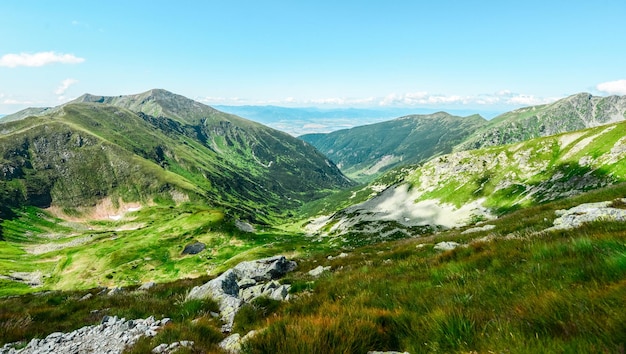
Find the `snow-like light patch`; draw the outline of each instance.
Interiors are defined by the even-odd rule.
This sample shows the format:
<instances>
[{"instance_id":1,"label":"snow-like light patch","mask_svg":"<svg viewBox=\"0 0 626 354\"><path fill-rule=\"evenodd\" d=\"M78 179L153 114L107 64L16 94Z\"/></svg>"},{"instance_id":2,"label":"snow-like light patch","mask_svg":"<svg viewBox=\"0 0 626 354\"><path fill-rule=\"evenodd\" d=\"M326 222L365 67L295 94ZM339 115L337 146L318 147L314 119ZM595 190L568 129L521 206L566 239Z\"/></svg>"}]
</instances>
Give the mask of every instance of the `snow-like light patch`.
<instances>
[{"instance_id":1,"label":"snow-like light patch","mask_svg":"<svg viewBox=\"0 0 626 354\"><path fill-rule=\"evenodd\" d=\"M416 188L409 190L409 185L406 184L387 189L377 197L346 209L348 214L355 212L362 214L357 219L361 221L391 220L407 226L434 225L450 228L466 225L472 217L478 215L490 218L491 216L482 205L485 199L483 198L470 202L458 208L451 204L442 202L436 199L414 202L419 194Z\"/></svg>"},{"instance_id":2,"label":"snow-like light patch","mask_svg":"<svg viewBox=\"0 0 626 354\"><path fill-rule=\"evenodd\" d=\"M571 133L573 134L568 134L560 136L559 139L559 144L561 149L565 148L567 146L578 139L584 134L582 133Z\"/></svg>"},{"instance_id":3,"label":"snow-like light patch","mask_svg":"<svg viewBox=\"0 0 626 354\"><path fill-rule=\"evenodd\" d=\"M377 185L372 185L370 188L375 192L379 193L383 191L387 188L387 186L383 184L375 184Z\"/></svg>"},{"instance_id":4,"label":"snow-like light patch","mask_svg":"<svg viewBox=\"0 0 626 354\"><path fill-rule=\"evenodd\" d=\"M609 132L615 128L615 126L610 126L608 127L597 134L590 136L585 138L580 141L573 147L563 156L562 160L566 160L572 157L583 149L598 137L604 134Z\"/></svg>"},{"instance_id":5,"label":"snow-like light patch","mask_svg":"<svg viewBox=\"0 0 626 354\"><path fill-rule=\"evenodd\" d=\"M368 170L363 171L363 174L368 175L372 175L377 173L384 167L393 163L398 160L394 155L385 155L374 165L367 169Z\"/></svg>"}]
</instances>

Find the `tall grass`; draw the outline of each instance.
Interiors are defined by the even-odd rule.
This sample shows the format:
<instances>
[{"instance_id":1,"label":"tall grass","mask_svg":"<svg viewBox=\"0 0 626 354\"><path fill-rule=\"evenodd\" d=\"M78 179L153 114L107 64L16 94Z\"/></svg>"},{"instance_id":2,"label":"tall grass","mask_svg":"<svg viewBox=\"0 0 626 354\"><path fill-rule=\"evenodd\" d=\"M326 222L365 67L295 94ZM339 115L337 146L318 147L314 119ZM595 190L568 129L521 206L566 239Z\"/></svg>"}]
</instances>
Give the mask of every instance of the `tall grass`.
<instances>
[{"instance_id":1,"label":"tall grass","mask_svg":"<svg viewBox=\"0 0 626 354\"><path fill-rule=\"evenodd\" d=\"M489 242L472 242L469 237L454 231L430 238L400 241L356 249L349 258L330 261L319 258L304 262L302 268L326 264L333 266L333 274L316 281L312 295L300 297L280 310L262 334L251 339L245 347L246 353L265 353L274 352L305 353L312 352L339 353L366 352L370 350L396 350L414 353L449 352L498 352L521 353L554 352L623 352L626 342L626 285L626 224L618 222L600 222L589 224L575 230L541 233L536 232L551 225L555 209L569 206L572 201L549 204L526 210L521 210L494 222L497 228L489 233L496 238ZM443 252L435 252L430 245L416 249L417 244L452 238L468 243L469 247ZM603 193L582 196L577 200L594 201ZM307 280L304 272L300 281L294 275L294 282Z\"/></svg>"}]
</instances>

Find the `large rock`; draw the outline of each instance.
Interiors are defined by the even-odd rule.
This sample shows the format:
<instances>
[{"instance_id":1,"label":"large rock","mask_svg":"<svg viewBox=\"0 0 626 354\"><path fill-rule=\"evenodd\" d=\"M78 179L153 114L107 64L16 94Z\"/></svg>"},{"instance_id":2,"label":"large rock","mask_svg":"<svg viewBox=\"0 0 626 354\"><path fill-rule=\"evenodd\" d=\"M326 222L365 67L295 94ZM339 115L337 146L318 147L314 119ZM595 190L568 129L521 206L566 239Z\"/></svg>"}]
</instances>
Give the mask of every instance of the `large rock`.
<instances>
[{"instance_id":1,"label":"large rock","mask_svg":"<svg viewBox=\"0 0 626 354\"><path fill-rule=\"evenodd\" d=\"M232 354L236 354L240 353L242 344L246 342L249 339L255 336L259 331L252 330L242 337L237 333L232 334L219 343L218 346L228 353Z\"/></svg>"},{"instance_id":2,"label":"large rock","mask_svg":"<svg viewBox=\"0 0 626 354\"><path fill-rule=\"evenodd\" d=\"M460 244L456 242L452 241L445 241L437 243L433 248L436 250L438 250L445 251L452 250L460 246Z\"/></svg>"},{"instance_id":3,"label":"large rock","mask_svg":"<svg viewBox=\"0 0 626 354\"><path fill-rule=\"evenodd\" d=\"M308 274L313 277L318 277L324 273L325 272L330 270L332 268L329 266L321 266L321 265L309 271Z\"/></svg>"},{"instance_id":4,"label":"large rock","mask_svg":"<svg viewBox=\"0 0 626 354\"><path fill-rule=\"evenodd\" d=\"M275 256L258 260L239 263L239 264L232 269L240 279L244 279L248 278L257 281L267 281L279 278L283 276L288 272L293 270L296 266L295 262L287 260L284 256Z\"/></svg>"},{"instance_id":5,"label":"large rock","mask_svg":"<svg viewBox=\"0 0 626 354\"><path fill-rule=\"evenodd\" d=\"M280 278L296 267L296 263L288 260L283 256L276 256L258 260L243 262L225 272L216 278L200 286L194 287L187 296L187 300L212 298L218 302L220 307L220 316L225 323L222 330L229 333L233 324L235 315L244 303L249 302L260 296L266 296L274 300L287 300L290 286L279 284L271 280Z\"/></svg>"},{"instance_id":6,"label":"large rock","mask_svg":"<svg viewBox=\"0 0 626 354\"><path fill-rule=\"evenodd\" d=\"M554 226L546 230L557 230L570 229L582 226L584 224L594 222L599 220L608 221L626 221L626 209L622 209L611 207L612 202L606 201L608 202L602 202L581 204L575 207L565 210L558 210L554 213L558 216L553 222ZM626 201L625 199L622 199L622 203Z\"/></svg>"},{"instance_id":7,"label":"large rock","mask_svg":"<svg viewBox=\"0 0 626 354\"><path fill-rule=\"evenodd\" d=\"M184 250L182 252L183 255L188 254L190 255L194 255L199 253L203 251L206 247L205 243L199 242L195 242L193 243L185 246Z\"/></svg>"}]
</instances>

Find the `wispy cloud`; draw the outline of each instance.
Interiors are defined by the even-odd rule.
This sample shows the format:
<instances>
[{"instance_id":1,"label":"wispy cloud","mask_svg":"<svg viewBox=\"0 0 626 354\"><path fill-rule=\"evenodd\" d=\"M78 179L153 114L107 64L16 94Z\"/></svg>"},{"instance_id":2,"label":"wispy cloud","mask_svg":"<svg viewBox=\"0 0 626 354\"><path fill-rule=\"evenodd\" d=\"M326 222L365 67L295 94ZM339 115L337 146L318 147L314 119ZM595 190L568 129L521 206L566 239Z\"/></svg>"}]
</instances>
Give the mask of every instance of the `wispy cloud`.
<instances>
[{"instance_id":1,"label":"wispy cloud","mask_svg":"<svg viewBox=\"0 0 626 354\"><path fill-rule=\"evenodd\" d=\"M481 106L485 107L492 106L508 106L515 107L545 104L553 102L563 97L541 97L536 95L515 93L509 90L503 90L490 94L467 95L447 94L433 94L426 91L421 91L398 94L392 93L382 97L353 98L339 97L332 97L313 99L297 99L293 97L273 100L252 100L236 97L232 98L220 97L206 97L198 98L199 101L209 104L240 105L246 104L255 105L276 105L299 106L313 105L318 106L382 106L386 107L403 106L417 106L437 108L445 108L449 106Z\"/></svg>"},{"instance_id":2,"label":"wispy cloud","mask_svg":"<svg viewBox=\"0 0 626 354\"><path fill-rule=\"evenodd\" d=\"M79 82L78 80L70 78L63 80L59 86L54 92L57 95L62 95L66 92L69 87Z\"/></svg>"},{"instance_id":3,"label":"wispy cloud","mask_svg":"<svg viewBox=\"0 0 626 354\"><path fill-rule=\"evenodd\" d=\"M613 95L626 95L626 79L621 79L623 80L619 80L601 83L596 86L597 89L602 92Z\"/></svg>"},{"instance_id":4,"label":"wispy cloud","mask_svg":"<svg viewBox=\"0 0 626 354\"><path fill-rule=\"evenodd\" d=\"M0 102L0 104L7 105L29 105L35 103L32 101L22 100L22 101L10 98L5 98L7 99L2 99Z\"/></svg>"},{"instance_id":5,"label":"wispy cloud","mask_svg":"<svg viewBox=\"0 0 626 354\"><path fill-rule=\"evenodd\" d=\"M399 94L390 94L380 100L379 105L384 106L394 106L401 105L412 106L421 105L425 106L446 105L477 105L481 106L498 105L518 106L521 105L536 105L550 103L555 101L562 97L539 97L534 95L514 93L508 90L502 90L492 94L466 95L460 95L432 94L424 91L411 93Z\"/></svg>"},{"instance_id":6,"label":"wispy cloud","mask_svg":"<svg viewBox=\"0 0 626 354\"><path fill-rule=\"evenodd\" d=\"M0 59L0 67L7 67L11 68L20 67L40 67L46 65L55 63L70 64L76 64L84 62L85 58L78 57L73 54L56 53L52 51L47 52L29 53L23 53L15 54L11 53L3 55Z\"/></svg>"}]
</instances>

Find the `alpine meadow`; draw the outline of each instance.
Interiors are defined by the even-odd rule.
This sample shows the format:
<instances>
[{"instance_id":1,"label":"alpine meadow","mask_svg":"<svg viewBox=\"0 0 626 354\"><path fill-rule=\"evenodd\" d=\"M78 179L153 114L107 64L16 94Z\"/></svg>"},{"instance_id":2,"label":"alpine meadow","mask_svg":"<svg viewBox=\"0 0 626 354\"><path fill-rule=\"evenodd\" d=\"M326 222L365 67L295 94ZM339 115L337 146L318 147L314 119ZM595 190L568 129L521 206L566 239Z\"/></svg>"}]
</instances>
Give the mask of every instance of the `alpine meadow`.
<instances>
[{"instance_id":1,"label":"alpine meadow","mask_svg":"<svg viewBox=\"0 0 626 354\"><path fill-rule=\"evenodd\" d=\"M626 51L625 2L550 2L360 1L283 2L274 0L229 2L113 1L91 6L72 0L49 2L24 0L0 2L0 168L0 354L152 354L219 353L223 354L620 353L626 352Z\"/></svg>"}]
</instances>

